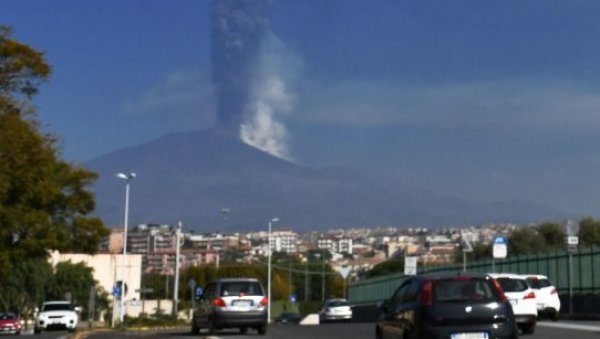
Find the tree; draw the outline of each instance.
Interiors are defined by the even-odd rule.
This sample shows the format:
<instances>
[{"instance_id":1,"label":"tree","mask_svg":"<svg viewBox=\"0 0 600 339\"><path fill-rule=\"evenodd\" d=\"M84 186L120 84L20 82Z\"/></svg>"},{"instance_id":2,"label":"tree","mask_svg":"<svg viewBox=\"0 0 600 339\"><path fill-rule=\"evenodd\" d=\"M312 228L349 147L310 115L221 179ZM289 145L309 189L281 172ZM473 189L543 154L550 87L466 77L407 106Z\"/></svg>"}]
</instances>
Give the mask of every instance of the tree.
<instances>
[{"instance_id":1,"label":"tree","mask_svg":"<svg viewBox=\"0 0 600 339\"><path fill-rule=\"evenodd\" d=\"M537 226L536 228L538 235L541 239L544 245L544 251L552 251L559 250L563 249L565 245L563 228L560 224L551 222L546 222Z\"/></svg>"},{"instance_id":2,"label":"tree","mask_svg":"<svg viewBox=\"0 0 600 339\"><path fill-rule=\"evenodd\" d=\"M544 247L544 243L541 237L539 237L535 229L531 227L523 227L515 229L509 237L508 242L508 252L511 256L515 256L527 254L539 253L543 251Z\"/></svg>"},{"instance_id":3,"label":"tree","mask_svg":"<svg viewBox=\"0 0 600 339\"><path fill-rule=\"evenodd\" d=\"M0 27L0 226L0 281L10 273L16 263L21 263L30 258L46 257L49 250L95 253L101 238L109 233L100 220L86 216L95 208L94 195L87 189L97 177L95 173L61 160L57 137L40 132L34 109L28 104L32 96L38 92L38 86L49 78L51 68L46 62L43 54L12 38L12 31L6 27Z\"/></svg>"},{"instance_id":4,"label":"tree","mask_svg":"<svg viewBox=\"0 0 600 339\"><path fill-rule=\"evenodd\" d=\"M600 222L595 220L590 217L588 217L581 220L579 226L580 224L579 237L580 245L585 247L594 246L600 246Z\"/></svg>"}]
</instances>

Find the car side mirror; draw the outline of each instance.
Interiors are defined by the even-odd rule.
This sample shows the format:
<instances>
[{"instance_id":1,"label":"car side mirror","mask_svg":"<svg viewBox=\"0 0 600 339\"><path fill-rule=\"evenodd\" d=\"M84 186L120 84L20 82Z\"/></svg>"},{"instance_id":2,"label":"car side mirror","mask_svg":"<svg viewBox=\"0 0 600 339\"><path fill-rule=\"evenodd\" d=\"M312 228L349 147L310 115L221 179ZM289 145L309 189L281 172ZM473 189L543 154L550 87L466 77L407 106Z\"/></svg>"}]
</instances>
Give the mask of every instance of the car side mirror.
<instances>
[{"instance_id":1,"label":"car side mirror","mask_svg":"<svg viewBox=\"0 0 600 339\"><path fill-rule=\"evenodd\" d=\"M82 307L78 306L76 307L74 307L74 311L78 313L81 313L82 311Z\"/></svg>"}]
</instances>

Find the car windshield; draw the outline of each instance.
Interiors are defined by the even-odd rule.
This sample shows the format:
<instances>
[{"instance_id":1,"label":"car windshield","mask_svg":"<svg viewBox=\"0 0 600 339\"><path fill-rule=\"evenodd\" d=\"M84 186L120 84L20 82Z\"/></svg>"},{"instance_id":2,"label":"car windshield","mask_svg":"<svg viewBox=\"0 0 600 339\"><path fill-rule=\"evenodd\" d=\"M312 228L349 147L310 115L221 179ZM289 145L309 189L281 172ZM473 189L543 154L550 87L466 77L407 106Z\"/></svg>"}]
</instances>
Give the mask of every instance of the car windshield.
<instances>
[{"instance_id":1,"label":"car windshield","mask_svg":"<svg viewBox=\"0 0 600 339\"><path fill-rule=\"evenodd\" d=\"M476 301L488 301L497 299L497 293L491 281L484 279L449 279L434 282L433 288L434 296L436 302L453 302Z\"/></svg>"},{"instance_id":2,"label":"car windshield","mask_svg":"<svg viewBox=\"0 0 600 339\"><path fill-rule=\"evenodd\" d=\"M14 320L16 319L16 315L11 313L0 313L0 320Z\"/></svg>"},{"instance_id":3,"label":"car windshield","mask_svg":"<svg viewBox=\"0 0 600 339\"><path fill-rule=\"evenodd\" d=\"M226 282L222 284L221 293L221 297L232 296L262 296L263 294L262 290L258 282Z\"/></svg>"},{"instance_id":4,"label":"car windshield","mask_svg":"<svg viewBox=\"0 0 600 339\"><path fill-rule=\"evenodd\" d=\"M42 311L52 311L69 310L73 310L73 306L71 304L65 303L57 303L55 304L45 304Z\"/></svg>"},{"instance_id":5,"label":"car windshield","mask_svg":"<svg viewBox=\"0 0 600 339\"><path fill-rule=\"evenodd\" d=\"M528 287L529 287L527 283L524 279L502 278L498 278L497 280L505 292L522 292L528 289Z\"/></svg>"},{"instance_id":6,"label":"car windshield","mask_svg":"<svg viewBox=\"0 0 600 339\"><path fill-rule=\"evenodd\" d=\"M336 300L334 301L330 301L325 305L328 307L334 307L349 306L349 304L347 301L341 300Z\"/></svg>"},{"instance_id":7,"label":"car windshield","mask_svg":"<svg viewBox=\"0 0 600 339\"><path fill-rule=\"evenodd\" d=\"M551 282L547 279L529 278L526 279L526 280L532 288L539 289L552 286Z\"/></svg>"}]
</instances>

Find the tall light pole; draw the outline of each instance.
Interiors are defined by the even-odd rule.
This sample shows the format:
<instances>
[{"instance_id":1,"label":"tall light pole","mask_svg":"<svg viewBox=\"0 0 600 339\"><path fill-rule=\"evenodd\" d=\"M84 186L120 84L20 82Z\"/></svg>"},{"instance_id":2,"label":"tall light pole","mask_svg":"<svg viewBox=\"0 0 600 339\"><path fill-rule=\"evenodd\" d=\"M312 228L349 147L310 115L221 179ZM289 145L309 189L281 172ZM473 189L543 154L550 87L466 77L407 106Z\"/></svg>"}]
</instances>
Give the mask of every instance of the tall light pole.
<instances>
[{"instance_id":1,"label":"tall light pole","mask_svg":"<svg viewBox=\"0 0 600 339\"><path fill-rule=\"evenodd\" d=\"M118 178L126 181L125 200L124 226L123 245L122 272L120 303L120 321L122 327L124 318L124 305L125 283L126 264L127 244L128 215L129 213L129 195L130 183L137 175L133 172L127 174L123 173L119 173L116 175Z\"/></svg>"},{"instance_id":2,"label":"tall light pole","mask_svg":"<svg viewBox=\"0 0 600 339\"><path fill-rule=\"evenodd\" d=\"M272 224L277 222L280 220L277 218L273 218L269 221L268 226L268 297L267 295L268 301L268 323L271 323L271 302L272 278L271 257L272 252L271 245L271 240Z\"/></svg>"},{"instance_id":3,"label":"tall light pole","mask_svg":"<svg viewBox=\"0 0 600 339\"><path fill-rule=\"evenodd\" d=\"M179 283L180 257L180 238L181 234L182 222L179 220L176 232L176 246L175 269L175 276L173 300L173 316L177 319L178 312L178 308L177 304L178 300L178 287Z\"/></svg>"}]
</instances>

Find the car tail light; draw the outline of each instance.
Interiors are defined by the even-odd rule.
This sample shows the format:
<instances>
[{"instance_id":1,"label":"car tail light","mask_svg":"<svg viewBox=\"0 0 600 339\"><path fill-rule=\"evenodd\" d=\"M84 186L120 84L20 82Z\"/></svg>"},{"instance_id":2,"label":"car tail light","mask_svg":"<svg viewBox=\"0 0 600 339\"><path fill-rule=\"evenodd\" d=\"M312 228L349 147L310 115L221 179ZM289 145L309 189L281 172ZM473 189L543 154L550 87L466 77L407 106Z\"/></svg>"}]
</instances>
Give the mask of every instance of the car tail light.
<instances>
[{"instance_id":1,"label":"car tail light","mask_svg":"<svg viewBox=\"0 0 600 339\"><path fill-rule=\"evenodd\" d=\"M556 288L552 288L550 295L551 293L551 295L556 294L558 293Z\"/></svg>"},{"instance_id":2,"label":"car tail light","mask_svg":"<svg viewBox=\"0 0 600 339\"><path fill-rule=\"evenodd\" d=\"M492 279L493 283L498 295L501 302L507 302L508 300L505 294L503 289L499 283L496 279Z\"/></svg>"},{"instance_id":3,"label":"car tail light","mask_svg":"<svg viewBox=\"0 0 600 339\"><path fill-rule=\"evenodd\" d=\"M526 294L523 299L535 299L536 297L536 296L534 292L529 292L531 293Z\"/></svg>"},{"instance_id":4,"label":"car tail light","mask_svg":"<svg viewBox=\"0 0 600 339\"><path fill-rule=\"evenodd\" d=\"M267 306L268 304L268 298L265 297L260 301L259 305L262 306Z\"/></svg>"},{"instance_id":5,"label":"car tail light","mask_svg":"<svg viewBox=\"0 0 600 339\"><path fill-rule=\"evenodd\" d=\"M226 305L225 301L221 298L217 298L219 297L213 299L213 306L220 307L225 307Z\"/></svg>"},{"instance_id":6,"label":"car tail light","mask_svg":"<svg viewBox=\"0 0 600 339\"><path fill-rule=\"evenodd\" d=\"M426 281L423 286L419 299L420 303L426 306L431 306L433 303L432 286L432 282L430 281Z\"/></svg>"}]
</instances>

